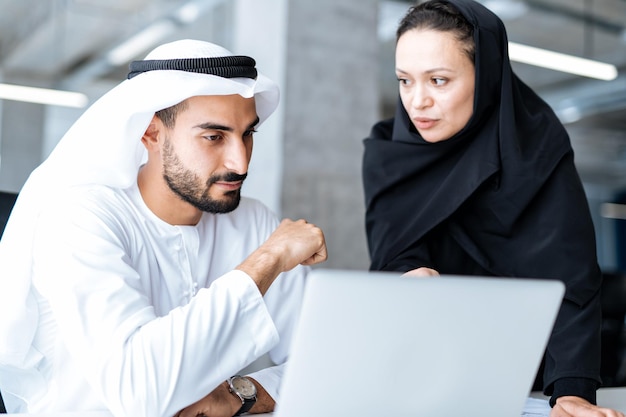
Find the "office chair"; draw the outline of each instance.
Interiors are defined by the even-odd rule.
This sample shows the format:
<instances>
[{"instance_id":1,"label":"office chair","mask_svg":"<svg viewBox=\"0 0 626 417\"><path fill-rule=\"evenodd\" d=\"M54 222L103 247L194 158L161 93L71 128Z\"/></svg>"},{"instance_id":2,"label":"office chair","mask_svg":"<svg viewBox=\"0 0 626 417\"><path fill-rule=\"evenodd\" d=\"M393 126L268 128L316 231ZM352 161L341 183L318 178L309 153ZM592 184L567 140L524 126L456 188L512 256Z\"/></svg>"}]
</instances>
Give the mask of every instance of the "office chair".
<instances>
[{"instance_id":1,"label":"office chair","mask_svg":"<svg viewBox=\"0 0 626 417\"><path fill-rule=\"evenodd\" d=\"M17 198L18 194L16 193L4 191L0 191L0 239L2 235L10 214L13 207Z\"/></svg>"},{"instance_id":2,"label":"office chair","mask_svg":"<svg viewBox=\"0 0 626 417\"><path fill-rule=\"evenodd\" d=\"M14 205L17 198L17 193L8 192L0 191L0 239L2 235L7 222L11 211ZM0 414L6 414L6 409L1 393L0 394Z\"/></svg>"}]
</instances>

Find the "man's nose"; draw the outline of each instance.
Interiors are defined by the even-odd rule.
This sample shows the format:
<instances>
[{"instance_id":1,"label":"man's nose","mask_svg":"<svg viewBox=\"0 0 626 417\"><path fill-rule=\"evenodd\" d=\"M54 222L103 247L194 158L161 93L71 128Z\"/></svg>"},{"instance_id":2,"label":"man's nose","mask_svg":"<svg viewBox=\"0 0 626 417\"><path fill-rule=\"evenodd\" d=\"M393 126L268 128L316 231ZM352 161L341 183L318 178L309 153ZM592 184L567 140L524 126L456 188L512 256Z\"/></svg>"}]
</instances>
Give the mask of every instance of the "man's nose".
<instances>
[{"instance_id":1,"label":"man's nose","mask_svg":"<svg viewBox=\"0 0 626 417\"><path fill-rule=\"evenodd\" d=\"M225 151L224 164L227 169L238 174L244 174L248 171L249 155L249 150L244 141L240 140L230 140Z\"/></svg>"}]
</instances>

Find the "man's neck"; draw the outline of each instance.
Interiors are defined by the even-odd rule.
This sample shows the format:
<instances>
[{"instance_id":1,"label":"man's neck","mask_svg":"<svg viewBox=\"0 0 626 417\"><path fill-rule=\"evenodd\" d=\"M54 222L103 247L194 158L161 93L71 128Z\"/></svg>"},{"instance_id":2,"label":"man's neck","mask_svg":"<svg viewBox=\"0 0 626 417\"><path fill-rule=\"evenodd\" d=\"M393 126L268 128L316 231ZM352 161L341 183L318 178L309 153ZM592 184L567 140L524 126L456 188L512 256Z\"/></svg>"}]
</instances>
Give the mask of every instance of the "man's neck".
<instances>
[{"instance_id":1,"label":"man's neck","mask_svg":"<svg viewBox=\"0 0 626 417\"><path fill-rule=\"evenodd\" d=\"M176 195L167 185L160 174L152 172L150 166L144 165L139 170L137 181L138 187L142 198L147 207L158 217L162 220L172 225L196 225L202 216L202 211L193 206Z\"/></svg>"}]
</instances>

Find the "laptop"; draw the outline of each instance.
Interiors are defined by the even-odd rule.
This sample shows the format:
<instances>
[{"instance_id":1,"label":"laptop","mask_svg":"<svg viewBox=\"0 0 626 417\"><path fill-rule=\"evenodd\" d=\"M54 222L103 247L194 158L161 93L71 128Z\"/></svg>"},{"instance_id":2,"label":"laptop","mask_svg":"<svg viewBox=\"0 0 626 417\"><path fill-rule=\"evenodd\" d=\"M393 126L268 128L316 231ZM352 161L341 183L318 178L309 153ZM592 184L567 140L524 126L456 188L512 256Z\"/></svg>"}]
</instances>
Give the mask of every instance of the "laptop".
<instances>
[{"instance_id":1,"label":"laptop","mask_svg":"<svg viewBox=\"0 0 626 417\"><path fill-rule=\"evenodd\" d=\"M564 293L564 285L559 281L528 279L452 276L429 278L402 277L397 273L320 269L314 269L310 275L282 384L280 399L274 413L275 417L351 417L412 416L442 417L461 416L486 417L520 417L532 386Z\"/></svg>"}]
</instances>

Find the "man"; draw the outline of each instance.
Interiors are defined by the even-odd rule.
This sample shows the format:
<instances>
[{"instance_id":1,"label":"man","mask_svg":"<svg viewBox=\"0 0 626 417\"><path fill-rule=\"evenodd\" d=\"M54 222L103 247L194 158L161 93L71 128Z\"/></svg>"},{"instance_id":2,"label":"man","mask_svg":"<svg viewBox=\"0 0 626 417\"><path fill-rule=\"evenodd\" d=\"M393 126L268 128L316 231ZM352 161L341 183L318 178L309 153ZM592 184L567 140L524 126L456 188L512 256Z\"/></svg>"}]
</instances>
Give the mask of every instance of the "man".
<instances>
[{"instance_id":1,"label":"man","mask_svg":"<svg viewBox=\"0 0 626 417\"><path fill-rule=\"evenodd\" d=\"M145 60L132 63L130 77L93 104L68 132L47 160L35 170L23 187L0 244L0 341L0 388L9 412L110 410L116 416L171 416L204 397L203 408L218 416L271 411L277 399L279 383L304 286L308 266L327 259L322 230L304 221L277 220L262 203L239 196L252 152L253 132L278 106L278 87L256 71L252 58L234 56L227 50L206 42L184 40L157 47ZM231 381L237 372L268 352L276 365Z\"/></svg>"}]
</instances>

